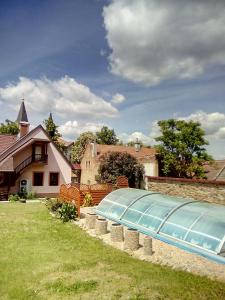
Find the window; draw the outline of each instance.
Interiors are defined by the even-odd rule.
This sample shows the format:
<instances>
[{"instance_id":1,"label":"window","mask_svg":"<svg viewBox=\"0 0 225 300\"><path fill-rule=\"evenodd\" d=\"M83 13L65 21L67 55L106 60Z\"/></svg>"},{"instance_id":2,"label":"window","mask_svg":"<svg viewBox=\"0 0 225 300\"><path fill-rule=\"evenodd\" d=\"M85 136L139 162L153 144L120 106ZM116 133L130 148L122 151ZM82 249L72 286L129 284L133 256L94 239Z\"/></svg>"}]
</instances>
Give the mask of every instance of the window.
<instances>
[{"instance_id":1,"label":"window","mask_svg":"<svg viewBox=\"0 0 225 300\"><path fill-rule=\"evenodd\" d=\"M90 161L86 161L86 169L90 169Z\"/></svg>"},{"instance_id":2,"label":"window","mask_svg":"<svg viewBox=\"0 0 225 300\"><path fill-rule=\"evenodd\" d=\"M50 172L49 177L49 185L52 186L58 186L59 184L59 173L55 172Z\"/></svg>"},{"instance_id":3,"label":"window","mask_svg":"<svg viewBox=\"0 0 225 300\"><path fill-rule=\"evenodd\" d=\"M43 186L43 182L44 174L43 172L34 172L33 175L33 186Z\"/></svg>"}]
</instances>

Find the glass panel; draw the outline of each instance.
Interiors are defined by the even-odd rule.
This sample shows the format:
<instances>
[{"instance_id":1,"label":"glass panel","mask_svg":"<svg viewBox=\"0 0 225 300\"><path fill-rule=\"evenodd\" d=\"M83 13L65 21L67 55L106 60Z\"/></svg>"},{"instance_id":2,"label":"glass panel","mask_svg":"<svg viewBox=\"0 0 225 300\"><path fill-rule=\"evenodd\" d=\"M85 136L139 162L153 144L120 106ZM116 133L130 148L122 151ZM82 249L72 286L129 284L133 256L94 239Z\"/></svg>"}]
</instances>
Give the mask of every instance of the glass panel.
<instances>
[{"instance_id":1,"label":"glass panel","mask_svg":"<svg viewBox=\"0 0 225 300\"><path fill-rule=\"evenodd\" d=\"M142 226L150 229L154 231L158 228L161 223L161 220L148 216L145 216L145 215L140 219L141 220L137 223Z\"/></svg>"},{"instance_id":2,"label":"glass panel","mask_svg":"<svg viewBox=\"0 0 225 300\"><path fill-rule=\"evenodd\" d=\"M207 250L209 250L216 251L217 247L218 247L220 242L209 237L204 236L196 233L190 232L185 240L185 241L190 242L190 243L201 247Z\"/></svg>"},{"instance_id":3,"label":"glass panel","mask_svg":"<svg viewBox=\"0 0 225 300\"><path fill-rule=\"evenodd\" d=\"M161 232L181 240L184 239L186 232L187 234L187 229L182 228L177 226L174 224L167 223L165 227L164 225L160 231Z\"/></svg>"},{"instance_id":4,"label":"glass panel","mask_svg":"<svg viewBox=\"0 0 225 300\"><path fill-rule=\"evenodd\" d=\"M159 219L164 219L164 217L168 215L168 214L173 208L173 207L162 204L157 204L153 206L145 213L148 214L161 218Z\"/></svg>"},{"instance_id":5,"label":"glass panel","mask_svg":"<svg viewBox=\"0 0 225 300\"><path fill-rule=\"evenodd\" d=\"M109 199L111 201L123 204L123 205L128 206L135 200L145 195L149 194L149 192L144 190L128 189L120 189L118 190L113 192L108 195L105 199Z\"/></svg>"},{"instance_id":6,"label":"glass panel","mask_svg":"<svg viewBox=\"0 0 225 300\"><path fill-rule=\"evenodd\" d=\"M194 231L198 231L215 237L219 239L221 239L224 237L225 233L225 223L223 220L219 220L211 216L207 215L206 215L199 219L199 221L193 226L192 230Z\"/></svg>"},{"instance_id":7,"label":"glass panel","mask_svg":"<svg viewBox=\"0 0 225 300\"><path fill-rule=\"evenodd\" d=\"M107 214L109 217L118 218L119 218L125 210L126 208L115 204L114 206L113 204L107 212Z\"/></svg>"},{"instance_id":8,"label":"glass panel","mask_svg":"<svg viewBox=\"0 0 225 300\"><path fill-rule=\"evenodd\" d=\"M97 208L98 211L101 212L106 212L108 209L109 211L109 209L112 205L113 204L109 202L105 200L101 202L100 203Z\"/></svg>"},{"instance_id":9,"label":"glass panel","mask_svg":"<svg viewBox=\"0 0 225 300\"><path fill-rule=\"evenodd\" d=\"M135 223L138 221L142 214L142 213L128 209L124 215L122 219L130 222Z\"/></svg>"},{"instance_id":10,"label":"glass panel","mask_svg":"<svg viewBox=\"0 0 225 300\"><path fill-rule=\"evenodd\" d=\"M167 221L170 223L181 225L184 227L189 228L199 216L200 215L199 213L189 209L188 207L189 205L181 208L176 211L169 217ZM162 227L166 226L167 222L166 222L164 226Z\"/></svg>"},{"instance_id":11,"label":"glass panel","mask_svg":"<svg viewBox=\"0 0 225 300\"><path fill-rule=\"evenodd\" d=\"M131 206L132 208L138 210L142 212L146 211L147 209L155 203L156 202L152 200L151 196L148 195L148 196L142 198L136 202Z\"/></svg>"}]
</instances>

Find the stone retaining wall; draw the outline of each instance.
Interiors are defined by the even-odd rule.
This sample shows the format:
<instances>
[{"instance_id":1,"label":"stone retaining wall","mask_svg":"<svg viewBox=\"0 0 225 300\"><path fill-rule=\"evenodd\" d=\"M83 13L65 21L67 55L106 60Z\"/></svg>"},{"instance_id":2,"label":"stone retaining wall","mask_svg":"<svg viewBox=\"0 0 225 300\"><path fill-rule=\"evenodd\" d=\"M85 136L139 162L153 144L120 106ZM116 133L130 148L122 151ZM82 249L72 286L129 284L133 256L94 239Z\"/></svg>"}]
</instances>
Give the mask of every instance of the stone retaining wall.
<instances>
[{"instance_id":1,"label":"stone retaining wall","mask_svg":"<svg viewBox=\"0 0 225 300\"><path fill-rule=\"evenodd\" d=\"M147 177L146 180L147 188L152 191L179 197L190 198L197 200L201 200L225 205L225 185L217 185L216 182L214 184L210 183L211 184L197 182L195 181L191 182L190 180L186 182L181 181L177 180L177 178L173 181L172 179L162 178L159 179L155 178Z\"/></svg>"}]
</instances>

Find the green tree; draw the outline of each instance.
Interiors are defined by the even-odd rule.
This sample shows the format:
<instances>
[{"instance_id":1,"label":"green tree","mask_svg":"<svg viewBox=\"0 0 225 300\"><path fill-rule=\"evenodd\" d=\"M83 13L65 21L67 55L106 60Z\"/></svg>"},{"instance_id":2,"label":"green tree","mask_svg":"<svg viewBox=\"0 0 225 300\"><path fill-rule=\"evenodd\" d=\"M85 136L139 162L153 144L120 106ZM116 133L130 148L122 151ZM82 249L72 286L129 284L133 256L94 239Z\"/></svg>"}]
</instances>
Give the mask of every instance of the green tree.
<instances>
[{"instance_id":1,"label":"green tree","mask_svg":"<svg viewBox=\"0 0 225 300\"><path fill-rule=\"evenodd\" d=\"M211 161L212 157L208 155L204 146L208 145L207 141L204 137L205 134L199 122L170 119L168 120L163 120L158 122L162 135L156 138L156 141L160 142L160 145L157 146L158 156L160 168L162 171L163 175L167 176L189 178L206 178L204 170L203 165L206 161Z\"/></svg>"},{"instance_id":2,"label":"green tree","mask_svg":"<svg viewBox=\"0 0 225 300\"><path fill-rule=\"evenodd\" d=\"M119 140L118 139L115 133L114 129L110 129L106 126L103 126L99 132L96 132L96 137L97 137L96 141L98 144L102 144L113 145L117 144Z\"/></svg>"},{"instance_id":3,"label":"green tree","mask_svg":"<svg viewBox=\"0 0 225 300\"><path fill-rule=\"evenodd\" d=\"M85 149L88 143L93 142L95 142L96 138L95 134L89 131L81 134L78 139L74 142L74 144L72 148L71 158L72 162L76 163L80 163L82 159Z\"/></svg>"},{"instance_id":4,"label":"green tree","mask_svg":"<svg viewBox=\"0 0 225 300\"><path fill-rule=\"evenodd\" d=\"M136 158L131 155L127 153L115 152L109 152L101 156L101 160L100 165L98 170L99 178L98 178L100 182L115 183L118 176L126 176L128 179L130 187L138 187L138 188L142 187L143 181L144 171L144 167L138 162Z\"/></svg>"},{"instance_id":5,"label":"green tree","mask_svg":"<svg viewBox=\"0 0 225 300\"><path fill-rule=\"evenodd\" d=\"M52 115L50 112L49 118L45 120L44 121L45 128L47 132L51 139L57 147L57 148L63 152L65 151L65 145L59 140L61 136L61 135L58 131L58 127L55 123L53 119Z\"/></svg>"},{"instance_id":6,"label":"green tree","mask_svg":"<svg viewBox=\"0 0 225 300\"><path fill-rule=\"evenodd\" d=\"M2 134L17 135L19 132L19 128L18 123L10 121L11 120L6 119L5 122L6 123L1 123L0 126L0 134Z\"/></svg>"}]
</instances>

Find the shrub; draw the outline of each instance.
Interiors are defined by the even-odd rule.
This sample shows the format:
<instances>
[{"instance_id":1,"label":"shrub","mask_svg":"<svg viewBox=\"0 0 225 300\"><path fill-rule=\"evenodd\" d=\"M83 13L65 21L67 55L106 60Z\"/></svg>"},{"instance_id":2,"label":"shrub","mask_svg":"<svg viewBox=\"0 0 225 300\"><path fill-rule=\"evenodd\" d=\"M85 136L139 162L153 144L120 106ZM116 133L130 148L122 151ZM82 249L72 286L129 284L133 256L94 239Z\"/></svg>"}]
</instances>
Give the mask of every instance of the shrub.
<instances>
[{"instance_id":1,"label":"shrub","mask_svg":"<svg viewBox=\"0 0 225 300\"><path fill-rule=\"evenodd\" d=\"M83 205L81 206L86 207L91 206L92 202L93 199L91 194L88 192L86 193L85 193Z\"/></svg>"},{"instance_id":2,"label":"shrub","mask_svg":"<svg viewBox=\"0 0 225 300\"><path fill-rule=\"evenodd\" d=\"M62 205L62 204L59 199L55 198L46 198L46 200L45 204L48 209L53 212L57 212L57 211Z\"/></svg>"},{"instance_id":3,"label":"shrub","mask_svg":"<svg viewBox=\"0 0 225 300\"><path fill-rule=\"evenodd\" d=\"M63 222L67 222L71 220L74 220L77 216L77 210L75 206L71 204L67 203L63 203L61 207L58 210L59 215Z\"/></svg>"},{"instance_id":4,"label":"shrub","mask_svg":"<svg viewBox=\"0 0 225 300\"><path fill-rule=\"evenodd\" d=\"M129 186L132 187L140 188L142 184L143 180L144 172L144 167L140 164L136 158L128 153L114 152L108 152L100 157L100 163L98 171L99 177L99 181L103 183L116 183L116 179L120 176L126 176L129 182Z\"/></svg>"},{"instance_id":5,"label":"shrub","mask_svg":"<svg viewBox=\"0 0 225 300\"><path fill-rule=\"evenodd\" d=\"M26 190L23 191L18 193L19 197L25 199L27 199L27 195L28 195Z\"/></svg>"},{"instance_id":6,"label":"shrub","mask_svg":"<svg viewBox=\"0 0 225 300\"><path fill-rule=\"evenodd\" d=\"M14 195L11 194L8 199L8 201L12 202L16 202L20 200L20 198L18 194L14 194Z\"/></svg>"},{"instance_id":7,"label":"shrub","mask_svg":"<svg viewBox=\"0 0 225 300\"><path fill-rule=\"evenodd\" d=\"M31 199L36 199L37 197L36 193L34 192L28 192L27 195L26 199L33 200Z\"/></svg>"}]
</instances>

